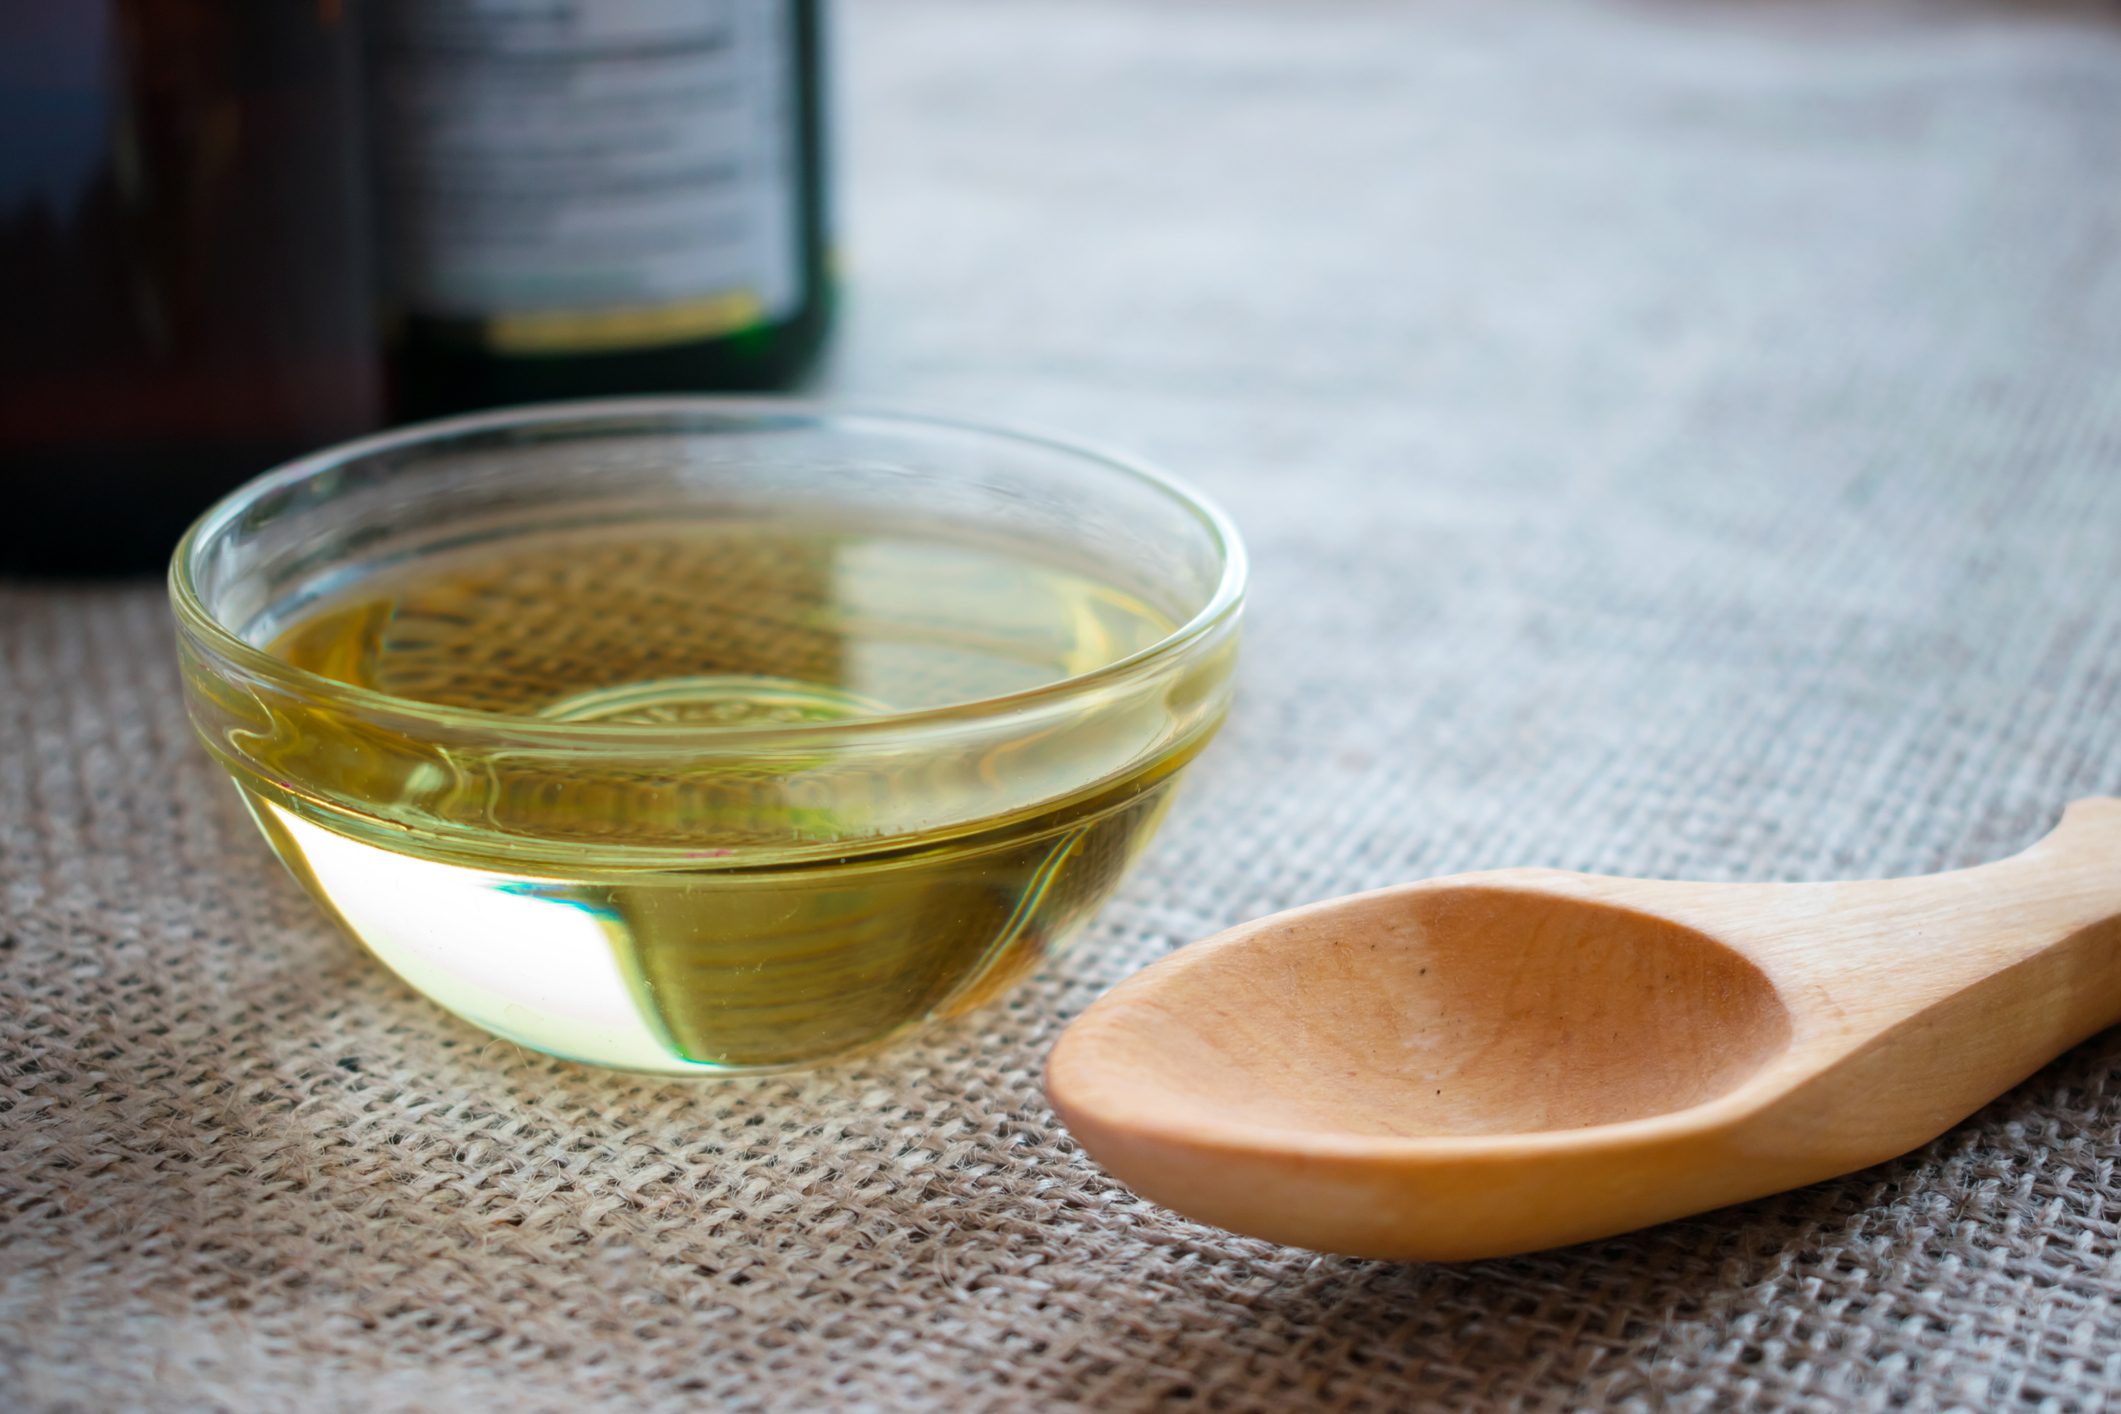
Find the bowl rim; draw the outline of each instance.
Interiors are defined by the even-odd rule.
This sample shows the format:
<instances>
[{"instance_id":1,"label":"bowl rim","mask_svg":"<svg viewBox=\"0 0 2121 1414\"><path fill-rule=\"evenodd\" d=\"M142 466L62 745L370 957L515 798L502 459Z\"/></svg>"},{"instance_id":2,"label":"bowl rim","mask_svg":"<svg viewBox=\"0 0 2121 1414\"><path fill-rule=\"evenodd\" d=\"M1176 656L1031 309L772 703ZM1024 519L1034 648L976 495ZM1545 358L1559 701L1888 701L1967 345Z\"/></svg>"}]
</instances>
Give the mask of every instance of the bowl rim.
<instances>
[{"instance_id":1,"label":"bowl rim","mask_svg":"<svg viewBox=\"0 0 2121 1414\"><path fill-rule=\"evenodd\" d=\"M190 525L172 552L166 585L178 626L221 663L293 696L356 709L370 718L393 719L548 748L604 744L635 749L656 745L725 749L799 740L807 750L831 741L889 735L1016 715L1138 677L1215 633L1239 615L1247 588L1248 556L1236 525L1218 505L1181 479L1132 454L1078 438L951 417L838 401L763 396L671 395L568 400L506 407L417 422L327 446L263 472L221 497ZM1163 495L1205 528L1221 561L1218 580L1203 606L1157 642L1097 668L1018 691L962 702L846 720L768 724L566 722L430 703L339 680L296 666L250 643L220 621L205 604L191 573L198 551L261 499L357 460L491 429L686 415L792 419L835 425L881 424L903 432L969 435L1100 465Z\"/></svg>"}]
</instances>

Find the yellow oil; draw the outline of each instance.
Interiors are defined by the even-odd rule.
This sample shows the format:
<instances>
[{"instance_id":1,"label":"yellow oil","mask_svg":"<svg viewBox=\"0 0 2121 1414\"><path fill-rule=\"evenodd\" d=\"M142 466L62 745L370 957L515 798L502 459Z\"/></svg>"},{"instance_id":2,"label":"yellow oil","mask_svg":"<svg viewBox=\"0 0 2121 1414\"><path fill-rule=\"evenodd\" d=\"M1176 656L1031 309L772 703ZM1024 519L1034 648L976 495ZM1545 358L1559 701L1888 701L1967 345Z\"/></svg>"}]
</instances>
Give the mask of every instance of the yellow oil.
<instances>
[{"instance_id":1,"label":"yellow oil","mask_svg":"<svg viewBox=\"0 0 2121 1414\"><path fill-rule=\"evenodd\" d=\"M225 761L282 858L346 927L423 992L500 1035L571 1058L659 1072L742 1070L800 1064L863 1047L988 997L1029 967L1106 897L1158 817L1173 774L1213 732L1225 663L1199 683L1016 736L981 727L915 747L859 747L846 766L832 726L1027 692L1128 658L1172 633L1173 615L1098 576L1027 549L887 529L756 518L633 523L510 535L363 575L302 611L268 642L272 654L337 681L466 714L460 729L290 698ZM494 745L475 713L533 724L680 725L706 743L697 761L670 752L671 732L647 732L637 761L618 732L576 763L564 734L534 755ZM758 759L712 741L799 722ZM1169 704L1215 700L1190 720Z\"/></svg>"}]
</instances>

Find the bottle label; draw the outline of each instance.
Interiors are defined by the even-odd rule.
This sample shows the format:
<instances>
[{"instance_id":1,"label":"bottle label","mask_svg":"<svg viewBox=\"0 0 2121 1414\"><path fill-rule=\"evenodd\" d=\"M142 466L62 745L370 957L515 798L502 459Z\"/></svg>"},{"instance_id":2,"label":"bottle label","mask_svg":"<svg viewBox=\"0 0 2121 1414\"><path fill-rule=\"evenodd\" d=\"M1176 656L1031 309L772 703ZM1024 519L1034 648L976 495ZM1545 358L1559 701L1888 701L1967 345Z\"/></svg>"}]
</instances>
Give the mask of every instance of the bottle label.
<instances>
[{"instance_id":1,"label":"bottle label","mask_svg":"<svg viewBox=\"0 0 2121 1414\"><path fill-rule=\"evenodd\" d=\"M640 347L716 336L786 317L802 299L793 9L777 0L398 0L382 12L376 55L378 128L393 286L403 307L414 314L479 322L488 348L508 353L579 352Z\"/></svg>"}]
</instances>

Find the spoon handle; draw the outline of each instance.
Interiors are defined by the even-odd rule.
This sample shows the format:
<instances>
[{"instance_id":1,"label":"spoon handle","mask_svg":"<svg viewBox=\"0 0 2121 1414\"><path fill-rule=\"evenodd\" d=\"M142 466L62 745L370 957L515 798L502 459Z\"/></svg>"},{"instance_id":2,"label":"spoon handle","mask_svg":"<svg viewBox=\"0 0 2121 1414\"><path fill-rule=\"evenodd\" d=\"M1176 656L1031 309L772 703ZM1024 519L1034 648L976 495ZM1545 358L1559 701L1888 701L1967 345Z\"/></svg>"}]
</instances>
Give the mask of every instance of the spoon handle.
<instances>
[{"instance_id":1,"label":"spoon handle","mask_svg":"<svg viewBox=\"0 0 2121 1414\"><path fill-rule=\"evenodd\" d=\"M1582 876L1527 876L1527 882L1670 918L1718 939L1750 959L1792 1001L1817 1001L1826 1012L1845 1012L1854 1029L1868 997L1895 1011L1923 1005L2002 973L2059 946L2081 946L2106 923L2121 929L2121 800L2091 797L2070 805L2055 829L2020 854L1982 865L1933 875L1826 883L1713 884ZM2109 1003L2106 1025L2121 1020L2121 951L2090 948L2100 965L2079 980Z\"/></svg>"},{"instance_id":2,"label":"spoon handle","mask_svg":"<svg viewBox=\"0 0 2121 1414\"><path fill-rule=\"evenodd\" d=\"M1924 1142L2084 1039L2121 1021L2121 800L2088 798L2071 805L2055 830L2021 854L1977 867L1932 876L1835 884L1730 886L1719 898L1703 891L1664 911L1720 938L1759 966L1786 1001L1794 1023L1790 1047L1775 1066L1792 1086L1748 1127L1748 1148L1761 1159L1776 1151L1807 1157L1822 1174L1857 1168Z\"/></svg>"},{"instance_id":3,"label":"spoon handle","mask_svg":"<svg viewBox=\"0 0 2121 1414\"><path fill-rule=\"evenodd\" d=\"M2121 871L2121 800L2093 797L2071 804L2054 830L2018 855L1975 867L1921 877L1802 886L1784 893L1786 913L1821 912L1793 928L1762 928L1748 950L1778 982L1832 986L1839 997L1873 995L1894 1008L1943 997L2006 973L2056 949L2085 954L2073 986L2109 1024L2121 1019L2121 951ZM1758 892L1763 901L1778 892L1771 887ZM2097 945L2102 924L2110 936Z\"/></svg>"}]
</instances>

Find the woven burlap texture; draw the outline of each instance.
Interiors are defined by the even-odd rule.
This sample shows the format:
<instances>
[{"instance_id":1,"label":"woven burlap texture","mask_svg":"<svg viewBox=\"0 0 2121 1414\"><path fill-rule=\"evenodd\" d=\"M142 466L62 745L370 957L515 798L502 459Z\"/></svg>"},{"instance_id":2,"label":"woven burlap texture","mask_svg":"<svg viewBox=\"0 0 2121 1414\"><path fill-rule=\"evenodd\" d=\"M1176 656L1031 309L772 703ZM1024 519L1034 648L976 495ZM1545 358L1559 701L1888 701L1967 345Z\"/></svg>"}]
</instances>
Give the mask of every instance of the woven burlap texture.
<instances>
[{"instance_id":1,"label":"woven burlap texture","mask_svg":"<svg viewBox=\"0 0 2121 1414\"><path fill-rule=\"evenodd\" d=\"M1135 446L1219 495L1249 533L1257 567L1239 708L1139 871L1074 952L1001 1005L905 1049L796 1078L688 1087L570 1067L492 1040L430 1007L332 931L277 869L185 728L155 587L0 587L0 1404L39 1408L1186 1408L2099 1406L2120 1382L2121 1037L2095 1039L1913 1156L1819 1187L1582 1248L1453 1268L1316 1257L1198 1227L1128 1195L1073 1147L1040 1098L1037 1069L1058 1028L1108 984L1184 942L1277 907L1431 873L1520 863L1695 878L1867 877L1972 863L2028 843L2072 796L2121 790L2121 41L2112 11L1986 7L966 4L841 7L849 310L826 388L852 397L1037 424Z\"/></svg>"}]
</instances>

